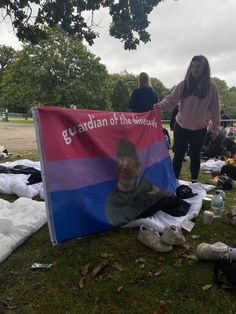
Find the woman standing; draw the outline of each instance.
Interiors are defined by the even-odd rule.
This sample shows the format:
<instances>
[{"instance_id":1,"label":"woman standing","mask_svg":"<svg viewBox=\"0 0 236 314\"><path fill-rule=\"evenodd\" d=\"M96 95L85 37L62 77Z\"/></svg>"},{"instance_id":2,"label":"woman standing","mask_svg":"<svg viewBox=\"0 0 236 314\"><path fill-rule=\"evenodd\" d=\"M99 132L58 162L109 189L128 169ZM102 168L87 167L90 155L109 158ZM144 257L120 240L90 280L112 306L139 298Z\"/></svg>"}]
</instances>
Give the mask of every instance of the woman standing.
<instances>
[{"instance_id":1,"label":"woman standing","mask_svg":"<svg viewBox=\"0 0 236 314\"><path fill-rule=\"evenodd\" d=\"M138 112L140 113L149 111L153 109L153 105L158 102L157 93L152 87L151 87L148 74L144 72L141 72L139 76L139 87L133 90L129 103L129 109L133 112Z\"/></svg>"},{"instance_id":2,"label":"woman standing","mask_svg":"<svg viewBox=\"0 0 236 314\"><path fill-rule=\"evenodd\" d=\"M174 128L174 149L173 168L177 179L179 178L185 153L189 145L190 166L191 178L192 182L197 182L200 166L200 154L207 131L207 126L210 117L212 121L212 136L211 140L214 141L218 133L220 122L219 97L216 86L212 81L210 77L210 69L208 61L206 57L199 55L192 58L184 80L177 85L170 95L166 96L162 101L154 105L154 109L160 109L161 112L170 111L178 104L179 111L176 116L176 122Z\"/></svg>"}]
</instances>

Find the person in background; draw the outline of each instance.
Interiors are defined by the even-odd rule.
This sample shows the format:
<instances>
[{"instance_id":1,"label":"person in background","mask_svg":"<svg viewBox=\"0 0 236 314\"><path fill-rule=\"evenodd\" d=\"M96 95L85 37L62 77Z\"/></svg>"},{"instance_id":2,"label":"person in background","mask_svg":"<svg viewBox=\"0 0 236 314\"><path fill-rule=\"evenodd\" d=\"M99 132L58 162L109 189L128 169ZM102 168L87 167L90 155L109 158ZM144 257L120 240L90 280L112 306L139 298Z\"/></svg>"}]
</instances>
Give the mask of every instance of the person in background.
<instances>
[{"instance_id":1,"label":"person in background","mask_svg":"<svg viewBox=\"0 0 236 314\"><path fill-rule=\"evenodd\" d=\"M185 153L189 145L190 166L191 178L192 182L197 182L200 166L200 155L207 132L207 127L210 116L212 120L211 133L211 140L214 141L218 133L220 122L219 97L217 89L210 77L210 67L207 58L202 55L193 56L184 79L175 88L170 95L166 96L162 101L154 105L154 110L159 109L161 112L170 111L178 105L179 110L176 116L176 121L174 127L174 150L173 167L176 178L179 178Z\"/></svg>"},{"instance_id":2,"label":"person in background","mask_svg":"<svg viewBox=\"0 0 236 314\"><path fill-rule=\"evenodd\" d=\"M179 108L178 110L178 105L172 110L171 115L170 122L169 126L170 124L170 129L173 133L174 130L174 126L176 121L176 116L178 112Z\"/></svg>"},{"instance_id":3,"label":"person in background","mask_svg":"<svg viewBox=\"0 0 236 314\"><path fill-rule=\"evenodd\" d=\"M162 128L166 144L168 151L170 149L171 141L169 133L167 129L166 128Z\"/></svg>"},{"instance_id":4,"label":"person in background","mask_svg":"<svg viewBox=\"0 0 236 314\"><path fill-rule=\"evenodd\" d=\"M235 128L234 127L230 127L229 130L228 134L226 135L234 141L235 141Z\"/></svg>"},{"instance_id":5,"label":"person in background","mask_svg":"<svg viewBox=\"0 0 236 314\"><path fill-rule=\"evenodd\" d=\"M233 180L236 180L236 151L230 158L226 159L225 164L221 169L220 171L220 175L224 175L225 174L230 178Z\"/></svg>"},{"instance_id":6,"label":"person in background","mask_svg":"<svg viewBox=\"0 0 236 314\"><path fill-rule=\"evenodd\" d=\"M139 113L144 112L146 112L152 110L153 106L158 100L157 94L156 90L152 87L150 83L148 74L144 72L140 72L138 80L139 84L138 88L135 88L132 93L130 99L129 103L129 107L130 111Z\"/></svg>"},{"instance_id":7,"label":"person in background","mask_svg":"<svg viewBox=\"0 0 236 314\"><path fill-rule=\"evenodd\" d=\"M220 124L223 128L224 130L227 126L227 121L224 121L229 119L229 117L225 114L223 109L220 110L221 123Z\"/></svg>"}]
</instances>

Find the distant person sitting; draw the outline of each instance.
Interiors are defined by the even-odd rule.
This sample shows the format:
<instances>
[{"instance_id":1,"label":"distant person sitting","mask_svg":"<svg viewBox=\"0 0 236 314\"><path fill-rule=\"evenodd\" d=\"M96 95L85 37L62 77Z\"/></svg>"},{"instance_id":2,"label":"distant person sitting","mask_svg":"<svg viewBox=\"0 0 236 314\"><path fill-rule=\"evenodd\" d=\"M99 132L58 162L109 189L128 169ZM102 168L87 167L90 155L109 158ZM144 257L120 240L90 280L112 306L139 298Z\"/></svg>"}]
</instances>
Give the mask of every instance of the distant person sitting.
<instances>
[{"instance_id":1,"label":"distant person sitting","mask_svg":"<svg viewBox=\"0 0 236 314\"><path fill-rule=\"evenodd\" d=\"M230 127L229 131L227 135L227 136L233 140L234 142L235 138L235 128L234 127Z\"/></svg>"},{"instance_id":2,"label":"distant person sitting","mask_svg":"<svg viewBox=\"0 0 236 314\"><path fill-rule=\"evenodd\" d=\"M146 112L152 110L154 104L158 101L157 92L151 85L150 83L148 74L144 72L140 73L139 78L138 77L139 84L138 88L135 88L132 93L130 98L129 105L129 109L133 112L141 113L142 112Z\"/></svg>"},{"instance_id":3,"label":"distant person sitting","mask_svg":"<svg viewBox=\"0 0 236 314\"><path fill-rule=\"evenodd\" d=\"M212 141L212 133L210 128L208 128L206 137L203 144L202 149L201 158L205 159L216 158L220 158L223 154L223 148L222 144L226 137L225 136L223 131L222 130L220 131L219 132L216 138Z\"/></svg>"},{"instance_id":4,"label":"distant person sitting","mask_svg":"<svg viewBox=\"0 0 236 314\"><path fill-rule=\"evenodd\" d=\"M220 171L220 175L226 175L233 180L236 180L236 151L231 158L226 159L226 164L222 167Z\"/></svg>"},{"instance_id":5,"label":"distant person sitting","mask_svg":"<svg viewBox=\"0 0 236 314\"><path fill-rule=\"evenodd\" d=\"M227 121L224 121L229 119L229 117L225 114L223 109L221 109L220 112L220 117L221 119L220 126L222 126L224 130L227 126Z\"/></svg>"},{"instance_id":6,"label":"distant person sitting","mask_svg":"<svg viewBox=\"0 0 236 314\"><path fill-rule=\"evenodd\" d=\"M169 133L167 129L166 128L162 128L164 135L164 136L166 143L167 149L170 149L171 142Z\"/></svg>"}]
</instances>

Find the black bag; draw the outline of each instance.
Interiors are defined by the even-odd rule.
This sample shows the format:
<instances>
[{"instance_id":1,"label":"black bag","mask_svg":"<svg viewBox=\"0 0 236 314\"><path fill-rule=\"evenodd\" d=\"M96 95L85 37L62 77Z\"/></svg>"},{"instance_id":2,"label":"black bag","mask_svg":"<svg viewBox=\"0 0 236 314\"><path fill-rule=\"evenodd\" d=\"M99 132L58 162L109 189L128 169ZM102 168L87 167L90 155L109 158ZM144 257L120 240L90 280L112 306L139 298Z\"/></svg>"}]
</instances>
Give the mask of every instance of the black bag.
<instances>
[{"instance_id":1,"label":"black bag","mask_svg":"<svg viewBox=\"0 0 236 314\"><path fill-rule=\"evenodd\" d=\"M199 194L195 193L194 194L192 190L189 186L185 185L181 185L177 187L176 191L176 195L182 199L192 198L193 197Z\"/></svg>"},{"instance_id":2,"label":"black bag","mask_svg":"<svg viewBox=\"0 0 236 314\"><path fill-rule=\"evenodd\" d=\"M187 202L183 200L178 196L169 196L168 199L166 206L161 209L164 212L172 216L177 217L185 216L188 212L191 205Z\"/></svg>"},{"instance_id":3,"label":"black bag","mask_svg":"<svg viewBox=\"0 0 236 314\"><path fill-rule=\"evenodd\" d=\"M225 190L231 190L233 187L233 180L225 174L220 176L219 177L217 183L217 187L222 187L224 191Z\"/></svg>"},{"instance_id":4,"label":"black bag","mask_svg":"<svg viewBox=\"0 0 236 314\"><path fill-rule=\"evenodd\" d=\"M221 285L225 284L230 285L233 287L231 288L236 288L236 262L231 262L233 261L223 259L223 260L216 261L214 264L213 275L213 279L216 283Z\"/></svg>"}]
</instances>

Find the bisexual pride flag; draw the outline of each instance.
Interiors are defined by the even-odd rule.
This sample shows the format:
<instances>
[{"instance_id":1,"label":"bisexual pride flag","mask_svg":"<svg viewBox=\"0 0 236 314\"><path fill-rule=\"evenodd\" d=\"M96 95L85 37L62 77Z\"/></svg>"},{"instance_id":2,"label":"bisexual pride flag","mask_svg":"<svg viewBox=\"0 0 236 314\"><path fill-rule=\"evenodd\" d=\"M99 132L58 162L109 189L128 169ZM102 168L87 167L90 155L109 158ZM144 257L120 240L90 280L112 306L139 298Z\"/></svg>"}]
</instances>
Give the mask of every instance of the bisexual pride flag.
<instances>
[{"instance_id":1,"label":"bisexual pride flag","mask_svg":"<svg viewBox=\"0 0 236 314\"><path fill-rule=\"evenodd\" d=\"M136 147L136 154L142 165L144 178L153 184L174 192L176 187L176 182L163 133L158 110L144 113L119 112L84 110L53 107L36 107L32 109L35 123L38 145L40 153L42 174L50 235L53 244L78 237L107 230L111 227L105 208L105 203L110 193L117 185L117 144L120 140L125 139Z\"/></svg>"}]
</instances>

